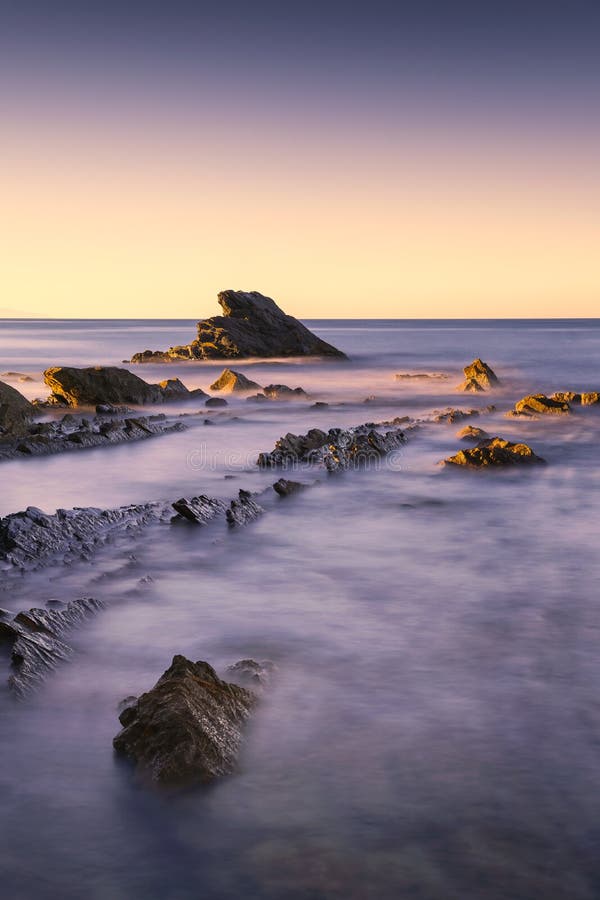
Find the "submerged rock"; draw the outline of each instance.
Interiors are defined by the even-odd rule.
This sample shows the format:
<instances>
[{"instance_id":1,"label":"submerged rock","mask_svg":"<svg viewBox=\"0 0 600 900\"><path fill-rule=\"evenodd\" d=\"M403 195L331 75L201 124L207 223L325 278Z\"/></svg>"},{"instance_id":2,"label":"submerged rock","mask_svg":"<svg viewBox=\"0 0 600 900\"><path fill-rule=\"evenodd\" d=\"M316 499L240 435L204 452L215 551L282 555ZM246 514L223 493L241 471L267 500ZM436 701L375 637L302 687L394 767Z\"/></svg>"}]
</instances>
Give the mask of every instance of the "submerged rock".
<instances>
[{"instance_id":1,"label":"submerged rock","mask_svg":"<svg viewBox=\"0 0 600 900\"><path fill-rule=\"evenodd\" d=\"M291 480L281 478L273 484L273 488L278 495L282 497L286 497L299 492L306 487L303 483Z\"/></svg>"},{"instance_id":2,"label":"submerged rock","mask_svg":"<svg viewBox=\"0 0 600 900\"><path fill-rule=\"evenodd\" d=\"M225 512L226 506L224 502L215 498L210 498L204 495L188 499L182 498L172 503L172 507L180 516L194 523L203 525L212 519L217 515Z\"/></svg>"},{"instance_id":3,"label":"submerged rock","mask_svg":"<svg viewBox=\"0 0 600 900\"><path fill-rule=\"evenodd\" d=\"M470 425L466 426L457 433L457 437L463 440L468 440L481 441L490 439L490 435L483 429Z\"/></svg>"},{"instance_id":4,"label":"submerged rock","mask_svg":"<svg viewBox=\"0 0 600 900\"><path fill-rule=\"evenodd\" d=\"M463 369L465 380L462 385L459 386L459 390L468 391L483 391L497 386L500 382L496 375L489 365L479 358L477 358Z\"/></svg>"},{"instance_id":5,"label":"submerged rock","mask_svg":"<svg viewBox=\"0 0 600 900\"><path fill-rule=\"evenodd\" d=\"M62 367L51 367L44 372L44 380L52 392L51 402L72 406L106 404L127 404L142 405L160 403L206 395L202 390L189 391L179 379L168 379L158 384L150 384L124 368L95 366L86 368Z\"/></svg>"},{"instance_id":6,"label":"submerged rock","mask_svg":"<svg viewBox=\"0 0 600 900\"><path fill-rule=\"evenodd\" d=\"M571 413L571 407L567 401L554 399L550 398L543 394L528 395L516 403L514 409L508 415L517 416L523 416L536 417L539 415L565 415Z\"/></svg>"},{"instance_id":7,"label":"submerged rock","mask_svg":"<svg viewBox=\"0 0 600 900\"><path fill-rule=\"evenodd\" d=\"M123 728L113 741L115 751L133 760L141 777L165 786L181 786L208 782L234 771L243 739L243 727L258 699L254 693L238 685L222 681L211 666L203 661L193 662L178 654L153 688L121 712L120 719Z\"/></svg>"},{"instance_id":8,"label":"submerged rock","mask_svg":"<svg viewBox=\"0 0 600 900\"><path fill-rule=\"evenodd\" d=\"M264 387L263 391L266 397L270 399L306 399L308 395L306 393L301 387L291 388L286 385L278 384L271 384Z\"/></svg>"},{"instance_id":9,"label":"submerged rock","mask_svg":"<svg viewBox=\"0 0 600 900\"><path fill-rule=\"evenodd\" d=\"M275 664L269 660L264 660L260 663L252 659L244 659L227 668L227 674L234 682L244 687L248 687L254 689L261 688L269 683L276 668Z\"/></svg>"},{"instance_id":10,"label":"submerged rock","mask_svg":"<svg viewBox=\"0 0 600 900\"><path fill-rule=\"evenodd\" d=\"M546 462L535 454L531 447L524 443L512 443L499 437L495 437L481 442L475 447L467 450L461 450L455 455L443 461L443 465L461 466L471 468L477 468L531 464L542 464Z\"/></svg>"},{"instance_id":11,"label":"submerged rock","mask_svg":"<svg viewBox=\"0 0 600 900\"><path fill-rule=\"evenodd\" d=\"M220 397L209 397L205 402L205 406L214 408L219 407L224 407L228 405L227 399Z\"/></svg>"},{"instance_id":12,"label":"submerged rock","mask_svg":"<svg viewBox=\"0 0 600 900\"><path fill-rule=\"evenodd\" d=\"M393 378L397 381L416 381L439 380L445 380L450 377L444 373L396 373Z\"/></svg>"},{"instance_id":13,"label":"submerged rock","mask_svg":"<svg viewBox=\"0 0 600 900\"><path fill-rule=\"evenodd\" d=\"M231 501L230 506L226 511L226 517L227 521L230 526L241 526L245 525L261 516L265 510L254 500L252 493L240 488L238 498Z\"/></svg>"},{"instance_id":14,"label":"submerged rock","mask_svg":"<svg viewBox=\"0 0 600 900\"><path fill-rule=\"evenodd\" d=\"M210 386L210 390L234 393L235 392L247 392L261 389L259 384L249 379L242 373L226 368L215 382Z\"/></svg>"},{"instance_id":15,"label":"submerged rock","mask_svg":"<svg viewBox=\"0 0 600 900\"><path fill-rule=\"evenodd\" d=\"M449 424L455 424L467 418L480 416L482 414L489 413L495 411L495 406L491 405L481 409L476 409L464 410L456 408L450 408L440 411L434 411L432 418L432 422L439 423L445 422Z\"/></svg>"},{"instance_id":16,"label":"submerged rock","mask_svg":"<svg viewBox=\"0 0 600 900\"><path fill-rule=\"evenodd\" d=\"M132 357L133 363L195 359L242 358L257 357L262 358L304 356L321 356L345 358L345 354L316 336L295 318L284 313L272 299L254 291L250 292L227 290L218 294L218 301L223 311L222 315L199 321L197 328L197 338L188 345L175 346L164 352L147 350Z\"/></svg>"},{"instance_id":17,"label":"submerged rock","mask_svg":"<svg viewBox=\"0 0 600 900\"><path fill-rule=\"evenodd\" d=\"M56 668L59 663L69 659L74 651L63 639L66 633L103 608L102 602L91 598L83 598L72 602L61 609L31 609L27 612L20 612L10 620L3 616L0 621L0 643L8 644L10 648L11 674L8 679L8 686L18 697L22 697L41 683L48 672Z\"/></svg>"},{"instance_id":18,"label":"submerged rock","mask_svg":"<svg viewBox=\"0 0 600 900\"><path fill-rule=\"evenodd\" d=\"M20 429L30 421L35 414L35 408L22 394L10 385L0 382L0 432L4 431L9 432Z\"/></svg>"},{"instance_id":19,"label":"submerged rock","mask_svg":"<svg viewBox=\"0 0 600 900\"><path fill-rule=\"evenodd\" d=\"M377 430L377 425L371 423L348 429L335 428L325 432L319 429L312 429L305 435L296 435L289 433L277 441L273 451L259 454L258 465L262 467L293 466L301 463L322 464L328 471L332 471L376 462L401 447L406 441L405 433L400 430L381 432Z\"/></svg>"}]
</instances>

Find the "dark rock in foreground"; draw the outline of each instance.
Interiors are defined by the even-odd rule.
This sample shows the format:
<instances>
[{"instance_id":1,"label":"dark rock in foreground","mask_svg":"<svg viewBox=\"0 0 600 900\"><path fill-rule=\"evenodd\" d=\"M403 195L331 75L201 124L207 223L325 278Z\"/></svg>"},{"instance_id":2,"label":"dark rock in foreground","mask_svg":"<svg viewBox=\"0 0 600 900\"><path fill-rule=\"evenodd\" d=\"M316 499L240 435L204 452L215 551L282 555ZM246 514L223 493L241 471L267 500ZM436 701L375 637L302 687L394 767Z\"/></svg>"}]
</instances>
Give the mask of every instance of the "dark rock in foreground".
<instances>
[{"instance_id":1,"label":"dark rock in foreground","mask_svg":"<svg viewBox=\"0 0 600 900\"><path fill-rule=\"evenodd\" d=\"M21 428L29 422L35 414L35 410L32 404L18 391L10 385L0 382L0 432L4 431L10 432Z\"/></svg>"},{"instance_id":2,"label":"dark rock in foreground","mask_svg":"<svg viewBox=\"0 0 600 900\"><path fill-rule=\"evenodd\" d=\"M273 300L255 291L250 292L227 290L218 294L218 300L224 314L198 322L197 338L188 345L172 347L165 352L147 350L132 357L133 363L164 362L183 359L260 358L307 356L321 356L345 358L345 354L316 336L296 319L284 313Z\"/></svg>"},{"instance_id":3,"label":"dark rock in foreground","mask_svg":"<svg viewBox=\"0 0 600 900\"><path fill-rule=\"evenodd\" d=\"M231 501L230 507L226 511L226 517L227 523L231 526L241 526L253 521L263 514L264 510L254 499L252 493L240 488L238 498Z\"/></svg>"},{"instance_id":4,"label":"dark rock in foreground","mask_svg":"<svg viewBox=\"0 0 600 900\"><path fill-rule=\"evenodd\" d=\"M56 668L59 663L69 659L73 651L64 639L66 633L103 608L102 602L91 598L83 598L70 603L63 609L32 609L27 612L20 612L14 618L9 620L4 617L0 621L0 643L10 646L11 673L8 680L9 687L18 697L22 697L41 683L48 672Z\"/></svg>"},{"instance_id":5,"label":"dark rock in foreground","mask_svg":"<svg viewBox=\"0 0 600 900\"><path fill-rule=\"evenodd\" d=\"M259 454L258 465L262 467L293 466L300 463L321 464L329 471L333 471L376 462L402 446L407 441L404 432L399 430L380 432L375 424L367 424L348 429L335 428L325 432L319 429L312 429L305 435L296 435L289 433L277 441L273 451Z\"/></svg>"},{"instance_id":6,"label":"dark rock in foreground","mask_svg":"<svg viewBox=\"0 0 600 900\"><path fill-rule=\"evenodd\" d=\"M121 712L120 719L123 728L112 743L117 752L133 760L140 777L165 786L182 786L209 782L218 777L232 773L235 769L243 737L242 729L257 701L257 696L245 688L221 680L209 664L203 661L193 662L178 654L153 688Z\"/></svg>"},{"instance_id":7,"label":"dark rock in foreground","mask_svg":"<svg viewBox=\"0 0 600 900\"><path fill-rule=\"evenodd\" d=\"M546 461L537 456L529 446L523 443L512 443L497 436L489 440L480 442L476 447L466 450L461 450L455 455L443 461L443 465L458 466L480 469L486 467L508 466L534 464L542 464Z\"/></svg>"},{"instance_id":8,"label":"dark rock in foreground","mask_svg":"<svg viewBox=\"0 0 600 900\"><path fill-rule=\"evenodd\" d=\"M206 396L202 390L189 391L179 379L168 379L158 384L150 384L127 370L122 368L97 366L88 368L58 367L47 369L44 373L44 380L52 392L51 401L70 406L95 406L99 404L124 404L145 405Z\"/></svg>"},{"instance_id":9,"label":"dark rock in foreground","mask_svg":"<svg viewBox=\"0 0 600 900\"><path fill-rule=\"evenodd\" d=\"M540 415L568 415L571 411L571 407L567 401L550 398L543 394L536 394L527 396L515 404L514 410L509 413L509 415L516 416L523 416L536 417Z\"/></svg>"},{"instance_id":10,"label":"dark rock in foreground","mask_svg":"<svg viewBox=\"0 0 600 900\"><path fill-rule=\"evenodd\" d=\"M238 392L247 392L261 389L259 384L249 379L242 373L226 368L215 382L209 388L214 391L227 392L231 393Z\"/></svg>"},{"instance_id":11,"label":"dark rock in foreground","mask_svg":"<svg viewBox=\"0 0 600 900\"><path fill-rule=\"evenodd\" d=\"M105 542L118 533L133 531L165 518L169 509L169 504L157 502L137 505L130 505L108 510L89 508L59 509L55 514L49 515L34 507L0 518L0 571L15 568L35 568L51 561L71 561L78 558L88 558L96 546Z\"/></svg>"},{"instance_id":12,"label":"dark rock in foreground","mask_svg":"<svg viewBox=\"0 0 600 900\"><path fill-rule=\"evenodd\" d=\"M210 498L204 495L201 495L190 499L182 498L176 501L172 505L173 509L183 518L196 524L204 525L220 513L225 513L226 506L224 502L214 498Z\"/></svg>"},{"instance_id":13,"label":"dark rock in foreground","mask_svg":"<svg viewBox=\"0 0 600 900\"><path fill-rule=\"evenodd\" d=\"M463 369L465 377L465 381L459 386L459 390L475 392L484 391L500 384L499 380L489 365L479 358L478 358Z\"/></svg>"}]
</instances>

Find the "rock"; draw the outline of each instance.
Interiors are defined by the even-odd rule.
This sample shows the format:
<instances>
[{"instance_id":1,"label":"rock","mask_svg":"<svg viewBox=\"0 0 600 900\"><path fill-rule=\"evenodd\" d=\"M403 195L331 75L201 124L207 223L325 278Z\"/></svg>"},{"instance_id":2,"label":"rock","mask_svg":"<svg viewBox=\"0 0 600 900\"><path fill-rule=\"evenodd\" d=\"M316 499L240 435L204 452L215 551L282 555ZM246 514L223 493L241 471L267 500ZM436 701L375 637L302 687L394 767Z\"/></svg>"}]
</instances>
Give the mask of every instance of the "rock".
<instances>
[{"instance_id":1,"label":"rock","mask_svg":"<svg viewBox=\"0 0 600 900\"><path fill-rule=\"evenodd\" d=\"M198 322L197 338L188 345L172 347L166 352L146 350L133 356L131 361L136 363L193 359L245 358L254 357L263 358L305 356L320 356L345 358L345 354L316 336L296 319L284 313L273 300L255 291L251 292L227 290L218 294L218 301L224 314Z\"/></svg>"},{"instance_id":2,"label":"rock","mask_svg":"<svg viewBox=\"0 0 600 900\"><path fill-rule=\"evenodd\" d=\"M543 394L536 394L527 396L516 403L513 411L509 415L536 417L539 415L565 415L571 413L571 408L568 402L561 400L555 400Z\"/></svg>"},{"instance_id":3,"label":"rock","mask_svg":"<svg viewBox=\"0 0 600 900\"><path fill-rule=\"evenodd\" d=\"M260 392L250 396L246 398L246 402L259 403L268 402L269 399L264 393Z\"/></svg>"},{"instance_id":4,"label":"rock","mask_svg":"<svg viewBox=\"0 0 600 900\"><path fill-rule=\"evenodd\" d=\"M455 455L443 461L444 465L462 466L470 468L477 468L531 464L542 464L546 461L537 456L529 446L523 443L512 443L497 436L488 440L480 442L476 447L466 450L461 450Z\"/></svg>"},{"instance_id":5,"label":"rock","mask_svg":"<svg viewBox=\"0 0 600 900\"><path fill-rule=\"evenodd\" d=\"M31 609L27 612L20 612L11 620L1 619L0 624L0 641L10 645L11 672L8 681L8 686L18 697L22 697L41 683L47 673L55 668L59 663L69 659L73 651L63 639L66 633L103 608L102 602L91 598L84 598L70 602L64 609Z\"/></svg>"},{"instance_id":6,"label":"rock","mask_svg":"<svg viewBox=\"0 0 600 900\"><path fill-rule=\"evenodd\" d=\"M455 408L450 408L440 411L434 411L432 421L436 423L445 422L449 424L454 424L470 417L477 417L482 413L487 413L495 410L495 406L489 406L481 410L477 409L463 410Z\"/></svg>"},{"instance_id":7,"label":"rock","mask_svg":"<svg viewBox=\"0 0 600 900\"><path fill-rule=\"evenodd\" d=\"M490 435L484 430L475 426L467 425L457 433L457 437L463 440L474 440L477 442L490 439Z\"/></svg>"},{"instance_id":8,"label":"rock","mask_svg":"<svg viewBox=\"0 0 600 900\"><path fill-rule=\"evenodd\" d=\"M225 513L226 506L224 502L214 498L210 498L204 495L201 495L190 499L182 498L172 503L172 508L182 517L194 523L203 525L220 513Z\"/></svg>"},{"instance_id":9,"label":"rock","mask_svg":"<svg viewBox=\"0 0 600 900\"><path fill-rule=\"evenodd\" d=\"M97 404L95 410L97 415L104 416L120 416L135 415L135 410L126 406L115 406L111 404L101 403L103 404Z\"/></svg>"},{"instance_id":10,"label":"rock","mask_svg":"<svg viewBox=\"0 0 600 900\"><path fill-rule=\"evenodd\" d=\"M311 405L311 409L320 410L328 409L330 405L326 402L322 401L317 401Z\"/></svg>"},{"instance_id":11,"label":"rock","mask_svg":"<svg viewBox=\"0 0 600 900\"><path fill-rule=\"evenodd\" d=\"M227 668L227 673L233 682L255 690L265 686L270 682L276 667L272 661L264 660L260 663L252 659L244 659Z\"/></svg>"},{"instance_id":12,"label":"rock","mask_svg":"<svg viewBox=\"0 0 600 900\"><path fill-rule=\"evenodd\" d=\"M330 471L354 467L376 462L402 446L406 440L404 431L396 430L383 433L376 430L378 426L372 423L348 429L334 428L325 433L319 429L312 429L305 435L296 435L289 433L277 441L273 451L259 454L258 465L262 467L293 466L303 463L320 464Z\"/></svg>"},{"instance_id":13,"label":"rock","mask_svg":"<svg viewBox=\"0 0 600 900\"><path fill-rule=\"evenodd\" d=\"M286 497L296 493L304 489L307 486L299 482L281 478L273 484L273 488L278 495L282 497Z\"/></svg>"},{"instance_id":14,"label":"rock","mask_svg":"<svg viewBox=\"0 0 600 900\"><path fill-rule=\"evenodd\" d=\"M397 373L393 376L396 381L415 381L438 380L446 380L449 376L444 373Z\"/></svg>"},{"instance_id":15,"label":"rock","mask_svg":"<svg viewBox=\"0 0 600 900\"><path fill-rule=\"evenodd\" d=\"M458 390L465 392L472 392L476 393L480 392L484 392L484 389L479 382L472 378L465 380L461 385L458 386Z\"/></svg>"},{"instance_id":16,"label":"rock","mask_svg":"<svg viewBox=\"0 0 600 900\"><path fill-rule=\"evenodd\" d=\"M600 403L600 392L593 391L591 392L585 392L581 394L581 405L595 405Z\"/></svg>"},{"instance_id":17,"label":"rock","mask_svg":"<svg viewBox=\"0 0 600 900\"><path fill-rule=\"evenodd\" d=\"M30 421L35 414L35 408L28 400L13 387L3 382L0 382L0 431L12 432L20 429Z\"/></svg>"},{"instance_id":18,"label":"rock","mask_svg":"<svg viewBox=\"0 0 600 900\"><path fill-rule=\"evenodd\" d=\"M246 392L258 389L261 390L260 385L249 379L241 373L226 368L215 382L210 387L211 390L233 393L234 392Z\"/></svg>"},{"instance_id":19,"label":"rock","mask_svg":"<svg viewBox=\"0 0 600 900\"><path fill-rule=\"evenodd\" d=\"M226 511L226 520L231 527L245 525L259 517L265 510L254 500L251 492L241 489L240 488L238 498L231 501L230 507Z\"/></svg>"},{"instance_id":20,"label":"rock","mask_svg":"<svg viewBox=\"0 0 600 900\"><path fill-rule=\"evenodd\" d=\"M0 571L15 568L35 568L56 560L67 561L74 558L89 557L96 546L105 542L118 533L140 529L154 522L166 519L170 504L155 502L105 510L94 508L59 509L55 514L46 514L34 506L0 519Z\"/></svg>"},{"instance_id":21,"label":"rock","mask_svg":"<svg viewBox=\"0 0 600 900\"><path fill-rule=\"evenodd\" d=\"M221 680L210 665L204 661L193 662L178 654L169 668L150 691L140 696L136 704L123 711L120 717L123 728L113 741L114 750L133 760L139 777L166 786L181 786L208 782L234 771L243 738L242 728L257 702L257 696L247 689Z\"/></svg>"},{"instance_id":22,"label":"rock","mask_svg":"<svg viewBox=\"0 0 600 900\"><path fill-rule=\"evenodd\" d=\"M205 402L205 407L224 407L228 405L228 401L224 398L220 397L209 397Z\"/></svg>"},{"instance_id":23,"label":"rock","mask_svg":"<svg viewBox=\"0 0 600 900\"><path fill-rule=\"evenodd\" d=\"M301 387L299 387L292 389L286 385L278 384L272 384L264 387L263 390L264 394L270 399L306 399L308 395L306 393Z\"/></svg>"},{"instance_id":24,"label":"rock","mask_svg":"<svg viewBox=\"0 0 600 900\"><path fill-rule=\"evenodd\" d=\"M127 370L122 368L97 366L88 368L56 367L48 369L44 372L44 380L52 392L51 400L71 406L107 404L127 404L142 405L169 402L174 400L189 399L207 395L200 389L190 392L179 379L168 379L158 384L150 384Z\"/></svg>"},{"instance_id":25,"label":"rock","mask_svg":"<svg viewBox=\"0 0 600 900\"><path fill-rule=\"evenodd\" d=\"M495 387L500 383L496 375L487 363L483 362L479 357L470 364L464 367L463 371L466 379L461 389L466 390L477 390L472 387L466 387L474 382L483 390Z\"/></svg>"},{"instance_id":26,"label":"rock","mask_svg":"<svg viewBox=\"0 0 600 900\"><path fill-rule=\"evenodd\" d=\"M576 405L592 405L600 403L600 392L588 392L578 393L570 391L564 391L562 392L557 392L551 395L550 399L560 403L566 403Z\"/></svg>"}]
</instances>

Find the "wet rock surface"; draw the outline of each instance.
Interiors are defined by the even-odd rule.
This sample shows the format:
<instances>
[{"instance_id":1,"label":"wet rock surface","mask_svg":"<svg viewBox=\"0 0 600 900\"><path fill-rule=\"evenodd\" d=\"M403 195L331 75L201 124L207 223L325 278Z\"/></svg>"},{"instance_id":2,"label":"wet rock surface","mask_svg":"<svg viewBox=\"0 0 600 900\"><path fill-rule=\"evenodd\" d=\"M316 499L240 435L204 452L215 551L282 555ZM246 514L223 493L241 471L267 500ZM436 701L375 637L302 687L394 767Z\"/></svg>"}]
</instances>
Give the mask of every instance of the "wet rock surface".
<instances>
[{"instance_id":1,"label":"wet rock surface","mask_svg":"<svg viewBox=\"0 0 600 900\"><path fill-rule=\"evenodd\" d=\"M193 662L178 654L153 688L123 710L119 718L123 727L113 742L114 750L135 762L136 773L143 779L162 785L176 787L206 783L235 770L243 738L243 727L258 700L254 693L241 686L221 680L206 661Z\"/></svg>"},{"instance_id":2,"label":"wet rock surface","mask_svg":"<svg viewBox=\"0 0 600 900\"><path fill-rule=\"evenodd\" d=\"M182 498L172 503L172 506L179 516L196 524L204 525L217 515L225 512L226 506L224 502L218 499L201 495L190 499Z\"/></svg>"},{"instance_id":3,"label":"wet rock surface","mask_svg":"<svg viewBox=\"0 0 600 900\"><path fill-rule=\"evenodd\" d=\"M237 499L232 500L229 507L226 511L226 519L228 524L233 527L245 525L257 519L263 514L264 510L255 500L253 494L241 488Z\"/></svg>"},{"instance_id":4,"label":"wet rock surface","mask_svg":"<svg viewBox=\"0 0 600 900\"><path fill-rule=\"evenodd\" d=\"M478 469L488 467L508 466L534 464L544 464L545 460L535 454L531 447L524 443L512 443L497 436L486 441L482 441L474 448L463 450L443 461L442 465L451 466L459 466Z\"/></svg>"},{"instance_id":5,"label":"wet rock surface","mask_svg":"<svg viewBox=\"0 0 600 900\"><path fill-rule=\"evenodd\" d=\"M542 415L568 415L571 411L570 403L564 400L553 399L543 394L536 394L527 396L517 402L514 409L508 414L514 416L523 416L536 417Z\"/></svg>"},{"instance_id":6,"label":"wet rock surface","mask_svg":"<svg viewBox=\"0 0 600 900\"><path fill-rule=\"evenodd\" d=\"M215 382L209 388L214 391L233 393L261 390L260 385L248 378L242 373L226 368Z\"/></svg>"},{"instance_id":7,"label":"wet rock surface","mask_svg":"<svg viewBox=\"0 0 600 900\"><path fill-rule=\"evenodd\" d=\"M61 609L41 609L33 608L26 612L21 612L9 619L7 615L0 617L0 645L8 646L10 657L10 674L8 680L9 689L18 697L23 697L41 684L47 674L72 656L73 650L65 641L65 635L72 629L80 624L103 608L103 602L91 598L81 598L70 603Z\"/></svg>"},{"instance_id":8,"label":"wet rock surface","mask_svg":"<svg viewBox=\"0 0 600 900\"><path fill-rule=\"evenodd\" d=\"M405 432L399 429L385 432L378 431L375 422L347 429L335 428L326 432L316 428L310 430L304 435L288 434L278 440L273 451L259 454L258 465L262 467L293 466L300 463L319 464L331 471L372 463L399 449L406 441Z\"/></svg>"},{"instance_id":9,"label":"wet rock surface","mask_svg":"<svg viewBox=\"0 0 600 900\"><path fill-rule=\"evenodd\" d=\"M304 356L320 356L346 358L341 351L317 337L298 320L284 313L274 300L255 291L250 292L227 290L218 294L218 301L223 314L199 322L197 328L197 338L188 345L175 346L164 352L147 350L132 356L132 362L161 362L186 359L206 359L258 357L262 358Z\"/></svg>"},{"instance_id":10,"label":"wet rock surface","mask_svg":"<svg viewBox=\"0 0 600 900\"><path fill-rule=\"evenodd\" d=\"M10 432L23 428L35 414L35 409L31 403L18 391L10 385L0 381L0 435L4 432Z\"/></svg>"},{"instance_id":11,"label":"wet rock surface","mask_svg":"<svg viewBox=\"0 0 600 900\"><path fill-rule=\"evenodd\" d=\"M189 391L179 379L168 379L158 384L150 384L127 370L119 367L104 367L100 366L84 368L64 367L48 368L44 373L44 381L52 392L51 401L73 407L80 406L95 406L99 404L131 404L138 405L155 404L196 397L207 396L202 390Z\"/></svg>"}]
</instances>

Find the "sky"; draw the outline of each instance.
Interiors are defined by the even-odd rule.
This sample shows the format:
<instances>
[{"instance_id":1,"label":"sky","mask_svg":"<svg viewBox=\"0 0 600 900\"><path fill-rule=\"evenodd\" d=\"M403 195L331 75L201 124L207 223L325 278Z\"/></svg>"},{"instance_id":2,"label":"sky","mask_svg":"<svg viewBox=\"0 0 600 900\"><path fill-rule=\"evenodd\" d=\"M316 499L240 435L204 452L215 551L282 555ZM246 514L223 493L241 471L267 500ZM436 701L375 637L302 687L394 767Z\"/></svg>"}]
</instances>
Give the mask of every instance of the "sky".
<instances>
[{"instance_id":1,"label":"sky","mask_svg":"<svg viewBox=\"0 0 600 900\"><path fill-rule=\"evenodd\" d=\"M0 0L0 314L82 317L202 318L216 313L216 292L226 289L258 290L275 298L287 312L306 318L599 316L600 277L600 4L535 2L421 3L251 3L121 2L83 3Z\"/></svg>"}]
</instances>

